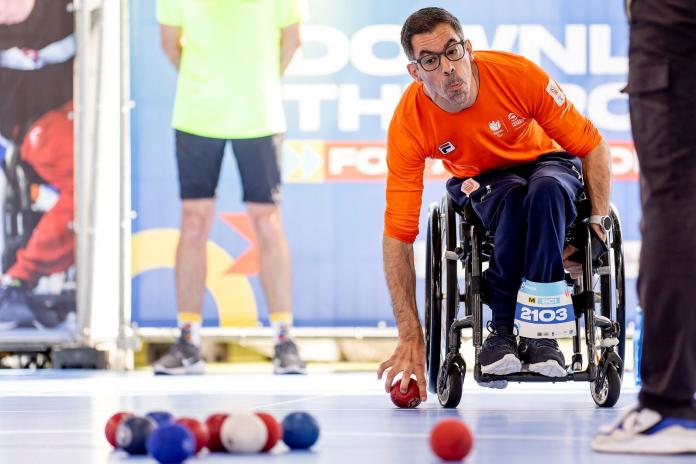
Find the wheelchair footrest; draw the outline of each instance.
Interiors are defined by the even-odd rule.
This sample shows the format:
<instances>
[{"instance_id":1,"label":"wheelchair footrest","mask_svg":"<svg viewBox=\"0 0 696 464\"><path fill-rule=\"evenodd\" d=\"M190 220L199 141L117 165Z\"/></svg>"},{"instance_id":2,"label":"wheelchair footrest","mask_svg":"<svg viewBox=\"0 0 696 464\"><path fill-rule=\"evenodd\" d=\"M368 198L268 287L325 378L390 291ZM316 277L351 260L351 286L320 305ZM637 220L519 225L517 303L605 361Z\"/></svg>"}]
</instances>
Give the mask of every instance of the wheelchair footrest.
<instances>
[{"instance_id":1,"label":"wheelchair footrest","mask_svg":"<svg viewBox=\"0 0 696 464\"><path fill-rule=\"evenodd\" d=\"M509 382L527 382L550 383L576 381L590 381L590 375L588 371L575 372L570 373L563 377L549 377L536 373L524 370L527 368L523 365L523 370L522 372L505 375L496 375L478 374L479 370L475 370L475 378L477 382L487 382L505 380Z\"/></svg>"}]
</instances>

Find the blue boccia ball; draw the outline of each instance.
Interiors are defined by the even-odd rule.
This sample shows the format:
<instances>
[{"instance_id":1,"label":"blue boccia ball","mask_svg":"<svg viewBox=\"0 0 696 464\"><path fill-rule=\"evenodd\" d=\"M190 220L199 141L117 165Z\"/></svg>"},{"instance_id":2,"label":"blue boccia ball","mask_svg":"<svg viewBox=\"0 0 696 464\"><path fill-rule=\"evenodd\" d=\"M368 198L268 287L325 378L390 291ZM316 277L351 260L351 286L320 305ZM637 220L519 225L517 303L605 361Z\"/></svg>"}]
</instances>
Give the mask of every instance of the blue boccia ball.
<instances>
[{"instance_id":1,"label":"blue boccia ball","mask_svg":"<svg viewBox=\"0 0 696 464\"><path fill-rule=\"evenodd\" d=\"M151 411L144 416L154 421L158 425L156 426L161 426L169 424L174 423L174 417L171 413L164 411Z\"/></svg>"},{"instance_id":2,"label":"blue boccia ball","mask_svg":"<svg viewBox=\"0 0 696 464\"><path fill-rule=\"evenodd\" d=\"M178 423L161 425L151 433L147 441L147 449L151 456L160 463L174 464L182 462L195 454L196 445L194 436L188 428Z\"/></svg>"},{"instance_id":3,"label":"blue boccia ball","mask_svg":"<svg viewBox=\"0 0 696 464\"><path fill-rule=\"evenodd\" d=\"M285 417L282 422L283 432L283 440L286 445L292 449L307 449L314 445L318 439L319 435L319 426L315 418L309 414L304 412L293 412Z\"/></svg>"},{"instance_id":4,"label":"blue boccia ball","mask_svg":"<svg viewBox=\"0 0 696 464\"><path fill-rule=\"evenodd\" d=\"M151 432L156 428L156 424L149 418L137 416L132 416L123 420L119 425L116 432L116 440L118 447L133 455L143 455L147 453L146 445L146 441Z\"/></svg>"}]
</instances>

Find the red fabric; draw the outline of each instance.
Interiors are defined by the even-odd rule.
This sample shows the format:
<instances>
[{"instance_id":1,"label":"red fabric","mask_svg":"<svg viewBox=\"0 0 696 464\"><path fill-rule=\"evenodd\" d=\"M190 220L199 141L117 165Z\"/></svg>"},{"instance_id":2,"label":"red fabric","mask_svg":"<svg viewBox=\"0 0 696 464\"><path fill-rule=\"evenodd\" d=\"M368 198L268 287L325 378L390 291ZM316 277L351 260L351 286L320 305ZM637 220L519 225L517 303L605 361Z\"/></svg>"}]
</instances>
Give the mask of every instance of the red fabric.
<instances>
[{"instance_id":1,"label":"red fabric","mask_svg":"<svg viewBox=\"0 0 696 464\"><path fill-rule=\"evenodd\" d=\"M25 248L18 251L16 262L6 273L10 276L32 284L42 276L64 271L74 263L75 237L72 225L74 217L74 177L72 101L57 109L50 111L37 120L25 137L21 150L22 159L33 167L36 172L46 181L57 188L59 192L59 198L56 204L44 214L34 230Z\"/></svg>"}]
</instances>

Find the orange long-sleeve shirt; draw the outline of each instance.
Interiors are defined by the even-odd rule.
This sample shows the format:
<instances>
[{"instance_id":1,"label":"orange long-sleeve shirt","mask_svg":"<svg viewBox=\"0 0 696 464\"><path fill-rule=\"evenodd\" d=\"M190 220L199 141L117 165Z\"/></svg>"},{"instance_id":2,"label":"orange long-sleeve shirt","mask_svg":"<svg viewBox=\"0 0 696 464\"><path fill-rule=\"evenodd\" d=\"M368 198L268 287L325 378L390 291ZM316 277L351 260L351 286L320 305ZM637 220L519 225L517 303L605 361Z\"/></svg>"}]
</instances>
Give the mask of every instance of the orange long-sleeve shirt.
<instances>
[{"instance_id":1,"label":"orange long-sleeve shirt","mask_svg":"<svg viewBox=\"0 0 696 464\"><path fill-rule=\"evenodd\" d=\"M477 51L474 58L479 74L479 91L475 102L471 107L456 113L448 113L436 105L425 93L422 83L414 82L405 91L395 111L388 131L387 150L388 169L384 234L410 244L417 237L422 195L425 158L441 159L446 170L455 177L466 178L494 169L532 161L544 154L563 150L583 157L601 142L601 137L594 125L575 109L557 84L540 67L520 55L493 51Z\"/></svg>"}]
</instances>

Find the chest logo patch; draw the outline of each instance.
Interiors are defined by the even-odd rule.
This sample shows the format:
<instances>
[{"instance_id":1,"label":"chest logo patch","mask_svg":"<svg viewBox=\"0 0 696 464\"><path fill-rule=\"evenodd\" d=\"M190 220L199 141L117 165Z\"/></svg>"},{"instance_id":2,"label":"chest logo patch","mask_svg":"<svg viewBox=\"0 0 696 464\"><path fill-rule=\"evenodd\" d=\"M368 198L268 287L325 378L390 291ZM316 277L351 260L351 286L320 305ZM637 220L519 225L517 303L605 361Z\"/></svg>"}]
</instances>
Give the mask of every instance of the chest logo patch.
<instances>
[{"instance_id":1,"label":"chest logo patch","mask_svg":"<svg viewBox=\"0 0 696 464\"><path fill-rule=\"evenodd\" d=\"M505 130L500 120L493 120L488 123L488 126L491 131L498 137L504 136L503 135L505 131Z\"/></svg>"},{"instance_id":2,"label":"chest logo patch","mask_svg":"<svg viewBox=\"0 0 696 464\"><path fill-rule=\"evenodd\" d=\"M520 117L513 112L510 112L507 117L508 121L509 121L513 128L516 128L524 123L527 119Z\"/></svg>"},{"instance_id":3,"label":"chest logo patch","mask_svg":"<svg viewBox=\"0 0 696 464\"><path fill-rule=\"evenodd\" d=\"M446 155L454 151L455 151L456 147L449 141L447 141L439 146L438 149L443 155Z\"/></svg>"}]
</instances>

